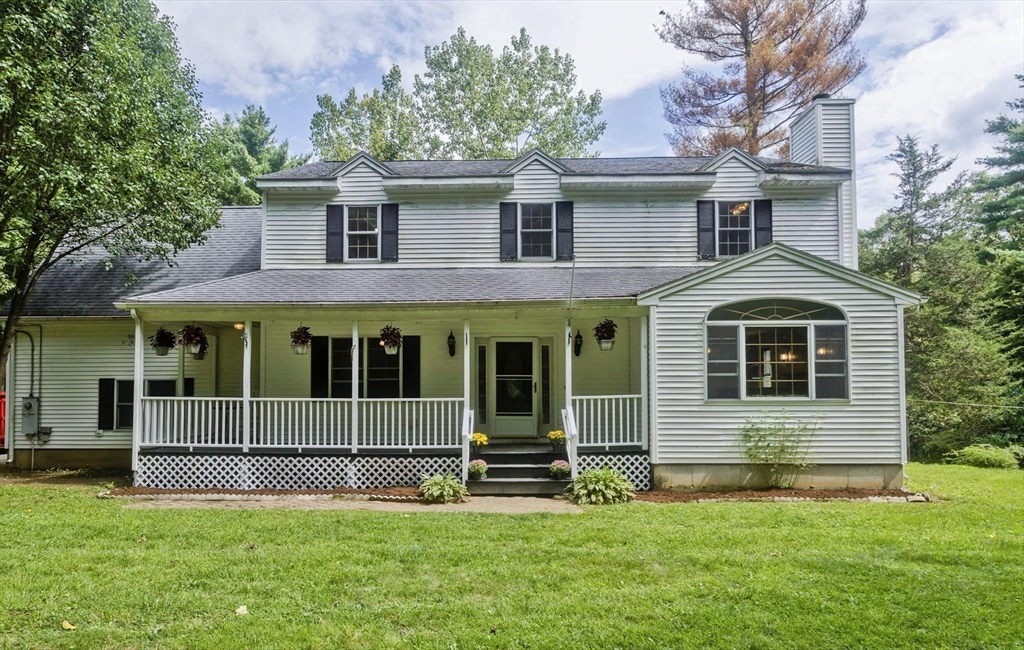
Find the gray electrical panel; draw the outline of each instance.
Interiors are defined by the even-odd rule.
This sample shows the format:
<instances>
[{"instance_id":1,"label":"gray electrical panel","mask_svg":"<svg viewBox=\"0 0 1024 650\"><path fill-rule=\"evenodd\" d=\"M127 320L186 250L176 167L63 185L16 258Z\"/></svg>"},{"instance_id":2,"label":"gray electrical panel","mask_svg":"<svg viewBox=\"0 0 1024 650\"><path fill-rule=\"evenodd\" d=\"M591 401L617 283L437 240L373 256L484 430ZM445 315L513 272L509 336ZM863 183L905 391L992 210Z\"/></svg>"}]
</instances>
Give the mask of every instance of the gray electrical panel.
<instances>
[{"instance_id":1,"label":"gray electrical panel","mask_svg":"<svg viewBox=\"0 0 1024 650\"><path fill-rule=\"evenodd\" d=\"M39 398L34 396L30 396L23 399L21 413L21 433L27 435L34 435L38 433L39 429Z\"/></svg>"}]
</instances>

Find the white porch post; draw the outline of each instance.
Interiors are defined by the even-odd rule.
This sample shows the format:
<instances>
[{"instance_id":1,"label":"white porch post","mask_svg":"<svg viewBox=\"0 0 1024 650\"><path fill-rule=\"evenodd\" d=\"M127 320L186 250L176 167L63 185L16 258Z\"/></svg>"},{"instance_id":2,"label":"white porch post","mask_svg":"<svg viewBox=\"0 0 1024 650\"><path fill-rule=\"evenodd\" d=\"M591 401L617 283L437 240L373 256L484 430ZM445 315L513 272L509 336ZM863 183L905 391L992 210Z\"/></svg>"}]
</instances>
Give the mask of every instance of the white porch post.
<instances>
[{"instance_id":1,"label":"white porch post","mask_svg":"<svg viewBox=\"0 0 1024 650\"><path fill-rule=\"evenodd\" d=\"M132 470L137 472L140 445L144 424L144 417L142 403L142 399L144 391L144 338L142 321L133 308L131 314L135 322L134 353L134 381L132 441Z\"/></svg>"},{"instance_id":2,"label":"white porch post","mask_svg":"<svg viewBox=\"0 0 1024 650\"><path fill-rule=\"evenodd\" d=\"M352 342L351 353L352 357L351 370L351 398L352 412L351 416L352 430L352 444L351 449L353 453L357 453L358 445L359 409L359 395L360 345L358 322L353 320L352 329Z\"/></svg>"},{"instance_id":3,"label":"white porch post","mask_svg":"<svg viewBox=\"0 0 1024 650\"><path fill-rule=\"evenodd\" d=\"M185 360L185 351L183 345L179 344L177 347L178 356L177 365L177 376L175 393L177 397L184 397L184 382L185 372L184 368Z\"/></svg>"},{"instance_id":4,"label":"white porch post","mask_svg":"<svg viewBox=\"0 0 1024 650\"><path fill-rule=\"evenodd\" d=\"M464 374L463 381L463 386L464 408L469 410L470 406L471 366L470 325L468 320L463 320L463 327L464 342L463 351L463 370Z\"/></svg>"},{"instance_id":5,"label":"white porch post","mask_svg":"<svg viewBox=\"0 0 1024 650\"><path fill-rule=\"evenodd\" d=\"M248 452L251 438L251 432L252 414L251 410L252 376L252 321L247 319L244 323L244 341L242 394L243 400L243 452Z\"/></svg>"},{"instance_id":6,"label":"white porch post","mask_svg":"<svg viewBox=\"0 0 1024 650\"><path fill-rule=\"evenodd\" d=\"M657 434L658 430L657 422L658 408L658 376L657 353L657 308L652 304L649 308L648 327L648 366L650 370L649 389L650 400L649 425L650 436L649 441L650 461L653 465L658 462Z\"/></svg>"},{"instance_id":7,"label":"white porch post","mask_svg":"<svg viewBox=\"0 0 1024 650\"><path fill-rule=\"evenodd\" d=\"M649 365L648 354L648 316L640 316L640 323L641 336L640 341L640 370L641 392L641 419L642 443L644 449L649 449L648 396L649 389L648 388L649 381L648 372Z\"/></svg>"},{"instance_id":8,"label":"white porch post","mask_svg":"<svg viewBox=\"0 0 1024 650\"><path fill-rule=\"evenodd\" d=\"M571 321L567 318L565 321L565 385L565 404L567 408L572 407L572 368L573 346L573 339L571 329Z\"/></svg>"}]
</instances>

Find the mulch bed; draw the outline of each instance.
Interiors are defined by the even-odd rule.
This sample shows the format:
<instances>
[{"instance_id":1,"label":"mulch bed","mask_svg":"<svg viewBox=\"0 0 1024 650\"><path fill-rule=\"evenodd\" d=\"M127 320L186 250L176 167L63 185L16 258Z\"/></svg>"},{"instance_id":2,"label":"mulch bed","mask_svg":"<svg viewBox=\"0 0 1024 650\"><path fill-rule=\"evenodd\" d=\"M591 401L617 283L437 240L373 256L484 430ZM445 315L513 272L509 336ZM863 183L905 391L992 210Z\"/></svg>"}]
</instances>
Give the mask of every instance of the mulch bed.
<instances>
[{"instance_id":1,"label":"mulch bed","mask_svg":"<svg viewBox=\"0 0 1024 650\"><path fill-rule=\"evenodd\" d=\"M657 490L636 492L636 501L660 503L689 502L704 500L765 500L777 498L794 498L827 501L835 499L865 499L871 497L906 497L913 494L902 490L892 489L862 489L847 488L843 489L775 489L710 492L688 492L665 490Z\"/></svg>"},{"instance_id":2,"label":"mulch bed","mask_svg":"<svg viewBox=\"0 0 1024 650\"><path fill-rule=\"evenodd\" d=\"M338 488L330 490L287 490L279 489L237 490L216 488L202 489L165 489L134 486L113 489L109 491L109 496L115 497L147 495L183 495L187 494L200 495L229 495L287 496L306 495L365 495L399 497L418 497L418 488L412 487L394 487L371 489L360 489Z\"/></svg>"}]
</instances>

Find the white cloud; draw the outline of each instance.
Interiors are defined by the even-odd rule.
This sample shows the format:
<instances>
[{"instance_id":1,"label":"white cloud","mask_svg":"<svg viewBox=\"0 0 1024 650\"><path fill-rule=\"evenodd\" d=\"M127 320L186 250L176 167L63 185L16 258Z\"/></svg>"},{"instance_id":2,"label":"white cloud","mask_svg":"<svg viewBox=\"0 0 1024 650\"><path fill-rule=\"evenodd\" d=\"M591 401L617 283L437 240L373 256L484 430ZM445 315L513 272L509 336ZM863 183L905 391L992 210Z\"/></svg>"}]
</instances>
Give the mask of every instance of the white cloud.
<instances>
[{"instance_id":1,"label":"white cloud","mask_svg":"<svg viewBox=\"0 0 1024 650\"><path fill-rule=\"evenodd\" d=\"M884 159L894 148L897 135L918 135L926 146L936 143L945 154L960 157L952 172L938 181L939 187L961 170L973 168L975 159L989 152L995 141L983 133L985 120L1005 111L1005 102L1020 94L1013 76L1024 70L1024 4L1005 2L904 2L872 4L861 35L870 68L849 94L858 98L856 113L858 172L858 214L861 227L870 226L881 212L891 205L897 182L890 174L896 168Z\"/></svg>"}]
</instances>

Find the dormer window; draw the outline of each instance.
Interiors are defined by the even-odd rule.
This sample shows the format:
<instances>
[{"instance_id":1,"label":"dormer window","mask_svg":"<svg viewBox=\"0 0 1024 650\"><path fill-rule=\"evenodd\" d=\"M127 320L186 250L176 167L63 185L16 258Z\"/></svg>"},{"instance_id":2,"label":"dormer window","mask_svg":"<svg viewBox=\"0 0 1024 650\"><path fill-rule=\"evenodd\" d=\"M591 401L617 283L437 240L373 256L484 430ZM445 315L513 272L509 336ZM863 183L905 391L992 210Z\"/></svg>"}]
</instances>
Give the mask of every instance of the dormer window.
<instances>
[{"instance_id":1,"label":"dormer window","mask_svg":"<svg viewBox=\"0 0 1024 650\"><path fill-rule=\"evenodd\" d=\"M520 203L519 226L520 247L519 252L519 259L528 260L554 260L554 203Z\"/></svg>"},{"instance_id":2,"label":"dormer window","mask_svg":"<svg viewBox=\"0 0 1024 650\"><path fill-rule=\"evenodd\" d=\"M346 239L346 261L375 261L379 259L379 252L378 239L379 235L378 220L378 206L346 206Z\"/></svg>"}]
</instances>

